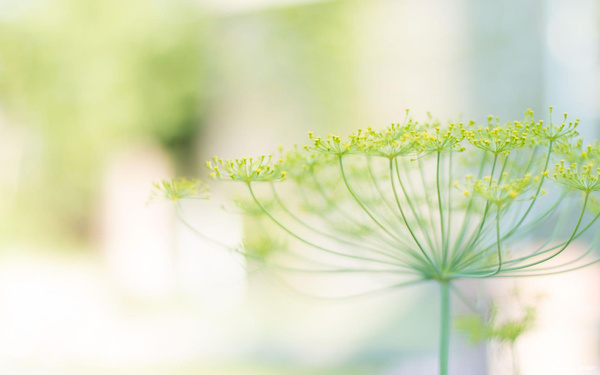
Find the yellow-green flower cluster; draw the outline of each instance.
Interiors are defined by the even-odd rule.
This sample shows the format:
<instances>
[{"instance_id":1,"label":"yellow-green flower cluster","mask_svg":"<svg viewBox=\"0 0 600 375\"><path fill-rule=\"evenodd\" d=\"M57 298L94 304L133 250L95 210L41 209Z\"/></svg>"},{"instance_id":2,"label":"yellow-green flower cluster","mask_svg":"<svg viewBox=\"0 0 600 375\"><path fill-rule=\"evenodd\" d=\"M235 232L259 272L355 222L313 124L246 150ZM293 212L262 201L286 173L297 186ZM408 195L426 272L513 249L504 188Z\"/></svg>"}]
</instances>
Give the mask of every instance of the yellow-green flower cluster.
<instances>
[{"instance_id":1,"label":"yellow-green flower cluster","mask_svg":"<svg viewBox=\"0 0 600 375\"><path fill-rule=\"evenodd\" d=\"M569 166L565 166L564 159L561 162L556 164L555 171L552 176L554 180L565 185L569 186L587 193L600 190L600 168L594 166L594 162L590 161L586 164L580 167L577 163L573 163Z\"/></svg>"},{"instance_id":2,"label":"yellow-green flower cluster","mask_svg":"<svg viewBox=\"0 0 600 375\"><path fill-rule=\"evenodd\" d=\"M520 122L515 121L504 125L488 126L484 128L480 127L474 130L464 130L465 139L474 146L483 150L491 152L495 154L503 154L507 155L511 150L525 146L529 139L529 126ZM488 119L488 125L492 125L490 116Z\"/></svg>"},{"instance_id":3,"label":"yellow-green flower cluster","mask_svg":"<svg viewBox=\"0 0 600 375\"><path fill-rule=\"evenodd\" d=\"M578 118L573 122L567 122L567 115L565 112L562 124L556 125L551 121L549 125L544 125L544 122L541 120L537 122L532 124L532 131L538 136L542 138L550 141L563 140L571 139L579 134L576 129L578 125L580 120ZM552 114L552 106L550 109L550 114Z\"/></svg>"},{"instance_id":4,"label":"yellow-green flower cluster","mask_svg":"<svg viewBox=\"0 0 600 375\"><path fill-rule=\"evenodd\" d=\"M325 140L320 137L315 137L312 132L308 133L309 137L313 144L307 147L308 150L316 151L317 152L339 156L351 153L355 153L359 151L362 143L365 139L366 135L361 128L357 132L352 134L345 140L338 136L329 134Z\"/></svg>"},{"instance_id":5,"label":"yellow-green flower cluster","mask_svg":"<svg viewBox=\"0 0 600 375\"><path fill-rule=\"evenodd\" d=\"M287 244L283 241L272 237L265 234L256 238L253 238L244 240L241 246L241 252L255 258L263 259L268 257L274 253L279 252L283 252L287 248Z\"/></svg>"},{"instance_id":6,"label":"yellow-green flower cluster","mask_svg":"<svg viewBox=\"0 0 600 375\"><path fill-rule=\"evenodd\" d=\"M505 173L502 177L506 181L500 182L497 180L492 180L489 176L474 181L472 176L467 176L465 195L469 195L473 194L481 197L492 203L502 206L508 204L517 199L530 190L536 182L541 181L539 176L532 177L529 173L518 179L508 179L509 175Z\"/></svg>"},{"instance_id":7,"label":"yellow-green flower cluster","mask_svg":"<svg viewBox=\"0 0 600 375\"><path fill-rule=\"evenodd\" d=\"M158 183L153 183L154 190L151 199L159 194L163 195L167 200L176 201L183 199L207 199L209 196L209 189L204 183L197 179L177 178L179 179L168 180L164 180Z\"/></svg>"},{"instance_id":8,"label":"yellow-green flower cluster","mask_svg":"<svg viewBox=\"0 0 600 375\"><path fill-rule=\"evenodd\" d=\"M582 148L582 140L580 139L573 145L572 142L566 141L558 141L554 143L553 150L554 154L569 163L585 163L591 157L595 157L593 150L592 150L594 146L590 145L585 149Z\"/></svg>"},{"instance_id":9,"label":"yellow-green flower cluster","mask_svg":"<svg viewBox=\"0 0 600 375\"><path fill-rule=\"evenodd\" d=\"M393 124L381 131L375 131L370 128L366 129L367 136L361 144L360 149L361 153L372 156L379 156L390 158L417 153L417 146L420 135L415 128L415 123L409 121L406 125L398 124Z\"/></svg>"},{"instance_id":10,"label":"yellow-green flower cluster","mask_svg":"<svg viewBox=\"0 0 600 375\"><path fill-rule=\"evenodd\" d=\"M313 171L320 166L327 165L332 159L332 154L326 154L302 151L295 146L294 149L285 153L282 159L281 168L287 172L286 177L296 180L301 180L308 176Z\"/></svg>"},{"instance_id":11,"label":"yellow-green flower cluster","mask_svg":"<svg viewBox=\"0 0 600 375\"><path fill-rule=\"evenodd\" d=\"M432 122L434 123L424 125L425 130L418 132L418 138L415 142L419 152L423 153L440 152L445 150L450 151L462 151L465 149L461 144L461 142L464 138L464 127L462 123L449 123L447 127L443 128L439 122Z\"/></svg>"},{"instance_id":12,"label":"yellow-green flower cluster","mask_svg":"<svg viewBox=\"0 0 600 375\"><path fill-rule=\"evenodd\" d=\"M285 179L286 173L281 167L282 160L278 163L273 163L271 155L266 156L264 155L256 158L245 158L229 160L220 159L216 157L211 161L207 161L206 166L212 171L210 177L218 179L231 180L247 182L265 182L280 181Z\"/></svg>"}]
</instances>

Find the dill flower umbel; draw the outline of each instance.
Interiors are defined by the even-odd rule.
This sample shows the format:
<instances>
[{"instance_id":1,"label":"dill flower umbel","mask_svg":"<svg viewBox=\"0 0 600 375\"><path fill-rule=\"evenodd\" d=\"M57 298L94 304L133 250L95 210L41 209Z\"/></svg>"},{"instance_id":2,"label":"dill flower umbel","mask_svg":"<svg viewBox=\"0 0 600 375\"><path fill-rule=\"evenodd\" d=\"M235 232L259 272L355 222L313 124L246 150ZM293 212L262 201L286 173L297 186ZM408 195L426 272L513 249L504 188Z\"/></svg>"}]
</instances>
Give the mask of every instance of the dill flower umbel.
<instances>
[{"instance_id":1,"label":"dill flower umbel","mask_svg":"<svg viewBox=\"0 0 600 375\"><path fill-rule=\"evenodd\" d=\"M183 199L209 199L209 190L206 184L197 179L178 178L153 184L154 190L151 197L152 198L156 197L156 195L161 194L168 200L173 201L177 201Z\"/></svg>"},{"instance_id":2,"label":"dill flower umbel","mask_svg":"<svg viewBox=\"0 0 600 375\"><path fill-rule=\"evenodd\" d=\"M501 123L499 119L489 117L486 124L454 122L443 123L431 117L421 123L407 116L402 124L393 124L381 130L360 129L346 137L332 135L322 138L309 133L309 145L282 152L276 161L270 156L229 160L215 158L207 164L213 178L243 182L256 211L260 211L289 241L273 259L257 255L270 253L264 248L278 243L271 241L247 242L232 250L277 269L314 274L365 273L389 275L381 289L386 290L428 282L437 282L441 288L440 339L440 375L447 375L450 326L450 304L452 285L456 279L537 276L565 272L595 264L599 259L591 259L592 248L577 259L560 263L560 254L594 227L600 214L590 209L598 200L593 196L600 188L598 144L583 147L576 130L579 121L569 122L565 116L560 124L536 120L531 111L526 111L524 120ZM544 240L540 246L530 249L519 240L537 233ZM158 186L169 196L171 185ZM577 220L566 223L575 210ZM552 265L543 265L553 259Z\"/></svg>"}]
</instances>

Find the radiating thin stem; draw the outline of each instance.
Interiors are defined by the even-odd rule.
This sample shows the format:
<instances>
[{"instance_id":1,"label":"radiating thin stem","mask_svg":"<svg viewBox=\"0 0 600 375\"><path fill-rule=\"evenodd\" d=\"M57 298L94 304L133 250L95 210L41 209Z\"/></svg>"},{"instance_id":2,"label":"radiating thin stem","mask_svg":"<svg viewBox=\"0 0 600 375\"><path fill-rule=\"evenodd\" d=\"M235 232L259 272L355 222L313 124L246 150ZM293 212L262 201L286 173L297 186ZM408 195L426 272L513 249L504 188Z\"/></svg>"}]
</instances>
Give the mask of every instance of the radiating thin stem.
<instances>
[{"instance_id":1,"label":"radiating thin stem","mask_svg":"<svg viewBox=\"0 0 600 375\"><path fill-rule=\"evenodd\" d=\"M254 200L270 219L277 225L290 235L300 241L316 249L332 254L337 255L351 259L362 260L369 262L398 266L402 264L397 263L375 259L358 256L342 253L332 250L323 247L306 240L285 226L274 217L264 206L256 197L252 187L252 183L247 183L248 188L251 195Z\"/></svg>"},{"instance_id":2,"label":"radiating thin stem","mask_svg":"<svg viewBox=\"0 0 600 375\"><path fill-rule=\"evenodd\" d=\"M506 271L511 271L526 268L532 267L536 265L550 260L557 256L564 251L573 240L581 223L586 210L587 205L589 198L589 192L586 192L582 209L577 222L573 231L569 238L560 250L550 256L538 261L524 265L516 267L511 268L507 268Z\"/></svg>"},{"instance_id":3,"label":"radiating thin stem","mask_svg":"<svg viewBox=\"0 0 600 375\"><path fill-rule=\"evenodd\" d=\"M395 187L393 169L393 161L391 158L389 162L389 167L390 179L397 205L404 220L406 227L410 233L414 240L417 245L427 260L427 262L439 272L439 267L433 262L420 243L416 236L413 232L407 220L403 209L399 199L397 190Z\"/></svg>"},{"instance_id":4,"label":"radiating thin stem","mask_svg":"<svg viewBox=\"0 0 600 375\"><path fill-rule=\"evenodd\" d=\"M443 205L441 196L440 181L440 170L441 166L440 163L441 152L437 150L436 167L436 187L438 207L440 224L440 230L441 246L440 251L443 252L446 247L445 232L445 225L444 220ZM445 267L445 262L446 256L444 253L442 256L443 261L442 262L442 267Z\"/></svg>"},{"instance_id":5,"label":"radiating thin stem","mask_svg":"<svg viewBox=\"0 0 600 375\"><path fill-rule=\"evenodd\" d=\"M338 159L339 165L344 183L346 187L354 199L367 215L386 233L392 238L402 243L402 241L395 235L389 231L389 229L382 225L365 206L358 197L354 191L351 187L347 179L344 169L342 160L342 156L339 156Z\"/></svg>"}]
</instances>

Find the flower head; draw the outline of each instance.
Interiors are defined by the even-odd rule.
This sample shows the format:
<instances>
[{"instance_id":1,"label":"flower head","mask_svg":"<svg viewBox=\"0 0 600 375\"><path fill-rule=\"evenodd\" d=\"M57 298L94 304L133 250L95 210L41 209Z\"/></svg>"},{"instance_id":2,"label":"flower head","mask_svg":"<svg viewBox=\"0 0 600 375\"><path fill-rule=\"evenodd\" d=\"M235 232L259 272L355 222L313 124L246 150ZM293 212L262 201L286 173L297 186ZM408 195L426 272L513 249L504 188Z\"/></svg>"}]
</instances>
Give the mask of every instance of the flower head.
<instances>
[{"instance_id":1,"label":"flower head","mask_svg":"<svg viewBox=\"0 0 600 375\"><path fill-rule=\"evenodd\" d=\"M208 199L209 195L209 189L204 183L197 179L177 178L179 179L165 180L153 184L154 190L152 194L151 199L159 194L163 195L167 200L176 201L183 199Z\"/></svg>"},{"instance_id":2,"label":"flower head","mask_svg":"<svg viewBox=\"0 0 600 375\"><path fill-rule=\"evenodd\" d=\"M262 181L260 182L278 181L285 180L286 172L281 168L280 163L273 163L271 155L266 156L265 155L255 158L245 158L229 160L220 159L215 157L205 165L212 171L210 175L212 178L247 182Z\"/></svg>"},{"instance_id":3,"label":"flower head","mask_svg":"<svg viewBox=\"0 0 600 375\"><path fill-rule=\"evenodd\" d=\"M578 118L573 122L567 121L567 113L564 113L562 124L554 124L552 120L552 107L550 107L550 124L545 126L543 121L533 122L532 126L532 130L539 138L550 141L571 139L579 134L576 129L580 121Z\"/></svg>"},{"instance_id":4,"label":"flower head","mask_svg":"<svg viewBox=\"0 0 600 375\"><path fill-rule=\"evenodd\" d=\"M539 181L541 177L532 177L531 174L526 174L521 178L507 180L508 176L504 174L505 181L500 181L486 177L473 181L472 178L467 178L467 196L472 192L492 203L502 206L509 204L520 197L531 189L535 183Z\"/></svg>"},{"instance_id":5,"label":"flower head","mask_svg":"<svg viewBox=\"0 0 600 375\"><path fill-rule=\"evenodd\" d=\"M375 131L370 128L367 129L367 135L361 145L360 149L361 153L371 156L379 156L389 158L414 154L418 151L417 144L420 135L415 128L416 123L410 120L405 124L392 124L381 131Z\"/></svg>"},{"instance_id":6,"label":"flower head","mask_svg":"<svg viewBox=\"0 0 600 375\"><path fill-rule=\"evenodd\" d=\"M335 135L329 135L324 139L314 136L312 132L308 133L309 137L313 144L311 146L307 146L307 150L315 152L340 156L351 153L355 153L359 151L362 143L365 137L365 133L360 129L344 140L340 137Z\"/></svg>"},{"instance_id":7,"label":"flower head","mask_svg":"<svg viewBox=\"0 0 600 375\"><path fill-rule=\"evenodd\" d=\"M461 145L461 141L464 139L463 124L450 122L447 126L442 126L440 122L436 120L432 122L423 124L419 127L422 129L418 132L418 138L416 142L419 152L427 154L427 153L444 151L445 150L462 152L465 148Z\"/></svg>"},{"instance_id":8,"label":"flower head","mask_svg":"<svg viewBox=\"0 0 600 375\"><path fill-rule=\"evenodd\" d=\"M555 165L555 171L552 175L554 180L560 183L582 191L587 193L600 190L600 168L596 167L594 161L590 161L582 166L576 163L573 163L569 166L565 166L565 161L563 159Z\"/></svg>"},{"instance_id":9,"label":"flower head","mask_svg":"<svg viewBox=\"0 0 600 375\"><path fill-rule=\"evenodd\" d=\"M241 245L240 253L241 252L253 258L264 259L277 252L282 252L287 249L287 245L284 241L265 234L263 234L251 239L245 239Z\"/></svg>"},{"instance_id":10,"label":"flower head","mask_svg":"<svg viewBox=\"0 0 600 375\"><path fill-rule=\"evenodd\" d=\"M479 127L475 129L465 130L464 134L467 141L477 148L497 154L508 154L512 149L523 147L528 142L529 129L528 125L517 121L501 125L497 119L496 125L492 123L492 119L491 115L488 119L488 126L484 127ZM473 127L471 122L471 127Z\"/></svg>"},{"instance_id":11,"label":"flower head","mask_svg":"<svg viewBox=\"0 0 600 375\"><path fill-rule=\"evenodd\" d=\"M329 154L310 152L298 149L295 145L294 149L285 153L282 158L281 168L287 172L285 177L297 181L301 181L311 174L315 169L330 164L333 155Z\"/></svg>"}]
</instances>

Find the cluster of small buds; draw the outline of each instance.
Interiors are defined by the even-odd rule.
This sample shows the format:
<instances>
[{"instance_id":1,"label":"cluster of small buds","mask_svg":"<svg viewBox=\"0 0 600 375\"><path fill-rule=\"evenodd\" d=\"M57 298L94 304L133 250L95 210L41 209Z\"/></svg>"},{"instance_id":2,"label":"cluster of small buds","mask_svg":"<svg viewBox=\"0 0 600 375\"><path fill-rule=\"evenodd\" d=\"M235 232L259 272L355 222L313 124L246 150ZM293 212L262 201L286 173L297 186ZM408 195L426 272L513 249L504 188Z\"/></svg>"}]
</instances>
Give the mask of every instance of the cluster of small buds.
<instances>
[{"instance_id":1,"label":"cluster of small buds","mask_svg":"<svg viewBox=\"0 0 600 375\"><path fill-rule=\"evenodd\" d=\"M273 236L263 235L257 238L247 239L243 241L240 247L240 252L247 255L251 256L253 258L263 259L268 257L274 253L279 252L285 251L287 249L287 245L284 241L271 237Z\"/></svg>"},{"instance_id":2,"label":"cluster of small buds","mask_svg":"<svg viewBox=\"0 0 600 375\"><path fill-rule=\"evenodd\" d=\"M564 113L563 121L560 125L555 125L550 119L550 124L544 126L544 122L541 120L537 122L532 124L532 130L535 134L544 139L551 141L555 141L561 139L565 140L573 138L579 134L576 129L578 125L580 120L578 118L573 122L567 122L567 113ZM552 107L550 107L550 115L552 115Z\"/></svg>"},{"instance_id":3,"label":"cluster of small buds","mask_svg":"<svg viewBox=\"0 0 600 375\"><path fill-rule=\"evenodd\" d=\"M420 135L415 129L413 121L409 121L409 123L404 125L398 124L393 124L381 131L375 131L370 128L367 129L368 136L361 145L361 153L371 156L379 156L389 158L394 158L399 156L403 156L416 153L418 140Z\"/></svg>"},{"instance_id":4,"label":"cluster of small buds","mask_svg":"<svg viewBox=\"0 0 600 375\"><path fill-rule=\"evenodd\" d=\"M584 158L591 160L596 160L600 159L600 143L596 142L592 144L587 146L581 153L581 157ZM581 142L579 142L580 146Z\"/></svg>"},{"instance_id":5,"label":"cluster of small buds","mask_svg":"<svg viewBox=\"0 0 600 375\"><path fill-rule=\"evenodd\" d=\"M517 121L503 125L491 123L493 117L488 117L488 126L484 128L480 127L474 130L465 130L464 135L467 141L477 148L496 154L501 154L508 155L511 150L525 146L530 139L529 134L529 125Z\"/></svg>"},{"instance_id":6,"label":"cluster of small buds","mask_svg":"<svg viewBox=\"0 0 600 375\"><path fill-rule=\"evenodd\" d=\"M347 154L359 152L361 145L367 135L360 128L358 131L350 135L347 140L342 140L341 137L329 134L325 140L320 137L315 137L312 132L308 133L309 137L313 144L312 146L308 146L306 150L313 151L340 156Z\"/></svg>"},{"instance_id":7,"label":"cluster of small buds","mask_svg":"<svg viewBox=\"0 0 600 375\"><path fill-rule=\"evenodd\" d=\"M593 151L594 146L590 145L585 149L582 148L582 140L578 139L573 145L572 142L558 141L554 143L553 149L553 153L558 157L565 160L570 163L584 163L590 158L595 156Z\"/></svg>"},{"instance_id":8,"label":"cluster of small buds","mask_svg":"<svg viewBox=\"0 0 600 375\"><path fill-rule=\"evenodd\" d=\"M331 154L327 154L311 152L304 152L295 145L293 149L283 154L281 166L287 173L286 177L297 181L302 180L308 176L316 169L322 166L330 164L333 158Z\"/></svg>"},{"instance_id":9,"label":"cluster of small buds","mask_svg":"<svg viewBox=\"0 0 600 375\"><path fill-rule=\"evenodd\" d=\"M579 168L578 163L573 163L569 166L565 166L565 161L561 160L555 167L555 171L552 176L554 180L565 185L569 186L587 193L600 190L600 168L594 166L593 160Z\"/></svg>"},{"instance_id":10,"label":"cluster of small buds","mask_svg":"<svg viewBox=\"0 0 600 375\"><path fill-rule=\"evenodd\" d=\"M206 166L211 170L210 177L217 179L231 180L247 182L271 182L285 180L286 171L281 168L282 159L277 163L272 163L272 155L264 156L265 155L255 158L245 158L229 160L220 159L216 157L206 163Z\"/></svg>"},{"instance_id":11,"label":"cluster of small buds","mask_svg":"<svg viewBox=\"0 0 600 375\"><path fill-rule=\"evenodd\" d=\"M168 180L164 180L158 183L153 184L154 189L150 198L150 200L160 194L166 199L172 201L177 201L183 199L209 199L209 189L204 183L197 179L177 178L179 179Z\"/></svg>"},{"instance_id":12,"label":"cluster of small buds","mask_svg":"<svg viewBox=\"0 0 600 375\"><path fill-rule=\"evenodd\" d=\"M426 153L446 151L456 151L461 152L465 149L461 144L461 142L464 138L464 128L463 123L449 123L447 127L443 128L438 121L430 124L425 124L426 129L419 132L419 137L416 142L417 147L420 153Z\"/></svg>"},{"instance_id":13,"label":"cluster of small buds","mask_svg":"<svg viewBox=\"0 0 600 375\"><path fill-rule=\"evenodd\" d=\"M505 181L501 182L488 176L481 179L474 180L472 175L466 175L466 188L463 194L470 196L471 194L479 196L490 202L500 206L504 206L512 202L522 196L532 188L534 184L540 181L540 176L533 177L529 172L521 178L508 180L509 175L505 172L502 176ZM542 196L546 191L541 191Z\"/></svg>"}]
</instances>

